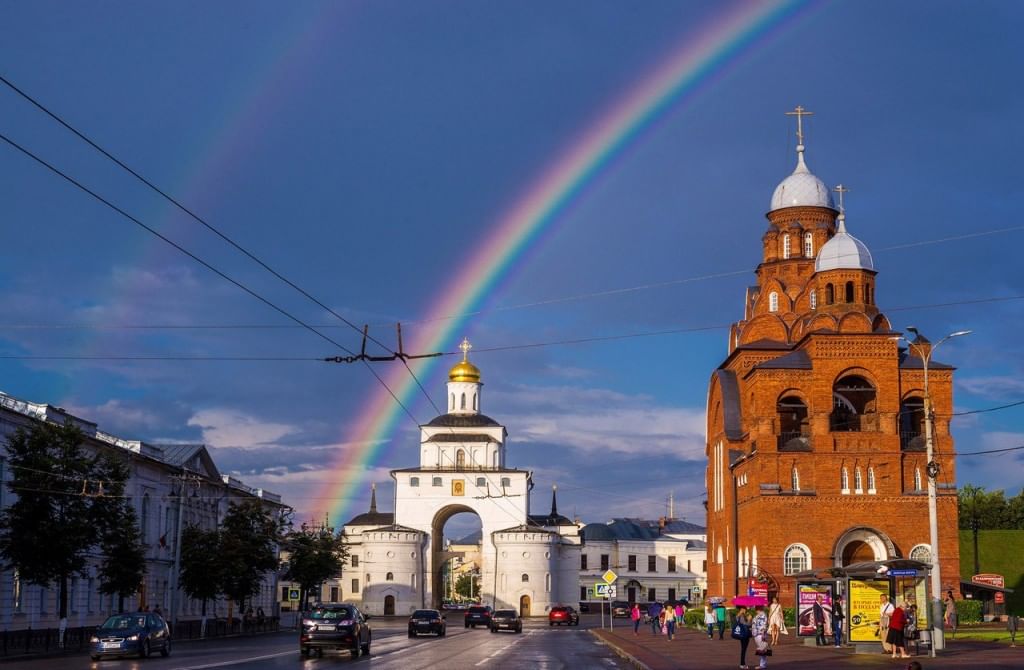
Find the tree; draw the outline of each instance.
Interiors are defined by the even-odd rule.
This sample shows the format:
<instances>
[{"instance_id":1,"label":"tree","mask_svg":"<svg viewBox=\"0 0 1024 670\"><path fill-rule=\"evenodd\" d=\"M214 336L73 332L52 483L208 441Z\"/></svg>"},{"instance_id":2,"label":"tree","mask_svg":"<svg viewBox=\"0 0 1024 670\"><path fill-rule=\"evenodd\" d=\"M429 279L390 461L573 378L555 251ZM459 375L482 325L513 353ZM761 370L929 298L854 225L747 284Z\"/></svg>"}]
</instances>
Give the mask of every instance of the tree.
<instances>
[{"instance_id":1,"label":"tree","mask_svg":"<svg viewBox=\"0 0 1024 670\"><path fill-rule=\"evenodd\" d=\"M190 598L201 601L201 635L205 637L205 630L208 601L215 599L220 592L222 581L220 554L220 533L216 530L205 530L191 524L182 531L179 583L182 589Z\"/></svg>"},{"instance_id":2,"label":"tree","mask_svg":"<svg viewBox=\"0 0 1024 670\"><path fill-rule=\"evenodd\" d=\"M286 568L282 576L285 580L297 582L300 588L300 602L306 604L309 591L327 579L340 575L348 557L348 551L341 536L334 533L334 529L323 525L312 529L303 524L299 530L295 530L285 535L284 548L288 553Z\"/></svg>"},{"instance_id":3,"label":"tree","mask_svg":"<svg viewBox=\"0 0 1024 670\"><path fill-rule=\"evenodd\" d=\"M55 583L58 589L58 609L61 633L60 644L67 624L69 579L85 572L90 551L104 540L114 540L106 531L124 522L121 512L128 507L124 498L115 498L112 492L122 492L128 471L108 456L91 457L82 450L84 434L70 422L60 425L40 421L28 429L19 428L8 439L6 448L12 473L8 486L17 499L0 514L0 555L8 567L17 569L21 579L45 587Z\"/></svg>"},{"instance_id":4,"label":"tree","mask_svg":"<svg viewBox=\"0 0 1024 670\"><path fill-rule=\"evenodd\" d=\"M99 592L106 594L116 594L118 598L118 612L124 612L124 598L138 591L145 574L145 557L137 515L134 508L124 494L126 482L129 474L126 465L104 454L97 462L97 474L101 476L105 490L94 499L93 516L100 533L102 558L98 571L100 582Z\"/></svg>"},{"instance_id":5,"label":"tree","mask_svg":"<svg viewBox=\"0 0 1024 670\"><path fill-rule=\"evenodd\" d=\"M242 609L246 600L259 592L263 576L266 572L278 569L277 548L282 538L285 523L258 501L248 501L231 505L222 523L218 557L221 579L221 592L232 602L237 602Z\"/></svg>"},{"instance_id":6,"label":"tree","mask_svg":"<svg viewBox=\"0 0 1024 670\"><path fill-rule=\"evenodd\" d=\"M463 572L456 580L454 589L457 596L465 600L470 600L474 598L474 595L478 596L480 592L479 585L479 580L476 574L469 572Z\"/></svg>"}]
</instances>

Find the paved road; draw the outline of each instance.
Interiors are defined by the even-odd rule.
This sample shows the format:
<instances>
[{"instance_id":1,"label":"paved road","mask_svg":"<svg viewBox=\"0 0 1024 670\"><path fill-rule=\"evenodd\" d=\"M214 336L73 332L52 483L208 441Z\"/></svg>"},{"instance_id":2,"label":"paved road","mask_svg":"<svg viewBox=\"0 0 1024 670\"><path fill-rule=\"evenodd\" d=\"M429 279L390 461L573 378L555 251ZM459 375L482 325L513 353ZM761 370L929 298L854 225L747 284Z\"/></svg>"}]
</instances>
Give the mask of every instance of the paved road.
<instances>
[{"instance_id":1,"label":"paved road","mask_svg":"<svg viewBox=\"0 0 1024 670\"><path fill-rule=\"evenodd\" d=\"M168 659L155 655L149 659L115 659L93 662L85 655L35 660L18 665L38 670L73 670L91 668L99 670L212 670L220 668L246 670L279 670L283 669L324 670L344 667L406 670L443 667L447 670L504 667L524 667L555 670L573 668L625 669L630 667L586 631L588 620L580 627L548 627L546 621L528 621L522 634L501 633L493 634L482 628L468 630L453 625L445 638L426 637L408 639L404 621L375 619L372 623L374 635L370 656L352 659L348 653L329 652L322 658L300 658L296 633L178 644Z\"/></svg>"}]
</instances>

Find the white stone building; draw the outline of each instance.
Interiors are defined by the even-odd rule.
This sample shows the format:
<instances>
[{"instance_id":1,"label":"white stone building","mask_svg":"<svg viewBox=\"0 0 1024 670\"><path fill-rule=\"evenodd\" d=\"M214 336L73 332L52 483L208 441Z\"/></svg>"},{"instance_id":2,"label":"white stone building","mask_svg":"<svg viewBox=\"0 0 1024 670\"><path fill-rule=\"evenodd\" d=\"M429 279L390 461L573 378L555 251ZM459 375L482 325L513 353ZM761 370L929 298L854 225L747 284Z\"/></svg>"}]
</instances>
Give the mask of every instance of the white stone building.
<instances>
[{"instance_id":1,"label":"white stone building","mask_svg":"<svg viewBox=\"0 0 1024 670\"><path fill-rule=\"evenodd\" d=\"M469 342L463 342L464 358L450 369L446 402L448 412L421 426L419 466L390 472L395 482L394 513L378 512L374 495L370 511L355 517L343 527L350 551L345 599L359 604L371 614L407 614L417 608L441 606L444 595L444 565L452 556L445 551L443 532L445 523L456 514L470 511L480 518L483 539L480 552L481 602L495 607L517 608L526 616L543 615L554 604L575 601L580 547L579 526L557 513L553 503L551 514L530 515L531 472L510 467L507 461L505 427L482 413L482 386L479 369L468 361Z\"/></svg>"},{"instance_id":2,"label":"white stone building","mask_svg":"<svg viewBox=\"0 0 1024 670\"><path fill-rule=\"evenodd\" d=\"M171 619L173 572L179 515L184 527L191 524L207 528L216 528L233 501L259 500L279 514L287 509L277 494L249 487L239 480L219 472L205 446L200 444L155 444L125 439L100 431L96 424L72 415L61 408L20 400L0 392L0 510L15 500L7 485L12 478L4 447L7 437L20 427L30 428L33 423L43 421L60 424L70 421L85 434L85 452L114 451L122 456L130 471L126 492L134 504L145 549L146 565L144 581L139 593L125 599L124 607L131 611L143 606L158 607ZM7 630L58 628L57 587L46 588L22 582L16 572L0 568L0 629ZM68 627L99 625L109 614L117 612L118 596L100 595L97 574L99 555L91 556L85 575L70 580ZM277 573L268 572L252 607L262 607L268 616L276 612ZM200 619L201 603L187 598L180 591L174 599L179 620ZM227 616L227 605L222 601L208 604L208 616ZM188 475L189 483L181 497L181 475Z\"/></svg>"},{"instance_id":3,"label":"white stone building","mask_svg":"<svg viewBox=\"0 0 1024 670\"><path fill-rule=\"evenodd\" d=\"M602 576L609 568L618 575L616 599L631 602L663 602L667 600L688 600L692 603L699 602L706 589L706 528L677 519L647 520L619 518L607 523L592 523L583 527L584 544L581 552L579 570L579 601L597 602L592 596L594 584L602 582Z\"/></svg>"}]
</instances>

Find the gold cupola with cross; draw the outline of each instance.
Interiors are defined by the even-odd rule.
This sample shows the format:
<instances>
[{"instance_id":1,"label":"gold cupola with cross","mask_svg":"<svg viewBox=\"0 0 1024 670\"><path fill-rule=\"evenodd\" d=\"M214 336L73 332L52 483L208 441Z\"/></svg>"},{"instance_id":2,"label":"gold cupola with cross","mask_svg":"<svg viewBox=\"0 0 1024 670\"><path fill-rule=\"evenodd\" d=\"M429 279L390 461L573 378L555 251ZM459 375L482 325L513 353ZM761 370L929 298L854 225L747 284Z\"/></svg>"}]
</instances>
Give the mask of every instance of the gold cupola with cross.
<instances>
[{"instance_id":1,"label":"gold cupola with cross","mask_svg":"<svg viewBox=\"0 0 1024 670\"><path fill-rule=\"evenodd\" d=\"M468 360L468 354L472 347L468 338L464 338L459 347L463 355L462 359L449 370L448 383L448 412L455 414L478 414L480 410L480 398L482 385L480 369Z\"/></svg>"}]
</instances>

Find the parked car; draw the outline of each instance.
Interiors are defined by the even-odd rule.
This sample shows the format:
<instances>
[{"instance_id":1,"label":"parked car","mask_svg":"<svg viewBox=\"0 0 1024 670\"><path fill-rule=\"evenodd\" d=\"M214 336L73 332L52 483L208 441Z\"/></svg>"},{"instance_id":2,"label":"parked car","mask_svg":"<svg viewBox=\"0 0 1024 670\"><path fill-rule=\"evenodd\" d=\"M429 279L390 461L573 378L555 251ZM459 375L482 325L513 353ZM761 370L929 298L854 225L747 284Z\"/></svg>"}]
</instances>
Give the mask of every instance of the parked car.
<instances>
[{"instance_id":1,"label":"parked car","mask_svg":"<svg viewBox=\"0 0 1024 670\"><path fill-rule=\"evenodd\" d=\"M309 656L315 651L321 657L325 649L335 649L348 650L353 658L357 658L361 653L369 655L373 632L367 622L370 616L362 613L354 605L341 603L325 603L316 605L304 614L300 634L300 650L303 656Z\"/></svg>"},{"instance_id":2,"label":"parked car","mask_svg":"<svg viewBox=\"0 0 1024 670\"><path fill-rule=\"evenodd\" d=\"M611 613L613 617L626 617L630 616L630 606L628 602L624 601L611 601Z\"/></svg>"},{"instance_id":3,"label":"parked car","mask_svg":"<svg viewBox=\"0 0 1024 670\"><path fill-rule=\"evenodd\" d=\"M422 634L435 634L440 637L446 636L446 617L438 610L430 609L414 611L409 620L408 625L408 637L412 638Z\"/></svg>"},{"instance_id":4,"label":"parked car","mask_svg":"<svg viewBox=\"0 0 1024 670\"><path fill-rule=\"evenodd\" d=\"M492 610L490 606L471 606L466 610L465 623L466 628L474 628L479 625L489 626L492 618Z\"/></svg>"},{"instance_id":5,"label":"parked car","mask_svg":"<svg viewBox=\"0 0 1024 670\"><path fill-rule=\"evenodd\" d=\"M582 613L590 613L590 603L586 601L579 601L579 611Z\"/></svg>"},{"instance_id":6,"label":"parked car","mask_svg":"<svg viewBox=\"0 0 1024 670\"><path fill-rule=\"evenodd\" d=\"M560 625L579 626L579 615L574 608L567 606L553 606L549 612L549 626Z\"/></svg>"},{"instance_id":7,"label":"parked car","mask_svg":"<svg viewBox=\"0 0 1024 670\"><path fill-rule=\"evenodd\" d=\"M90 655L93 660L98 660L103 656L136 655L142 658L148 658L153 651L159 650L162 656L169 656L171 649L170 631L167 623L159 614L140 612L131 614L122 614L110 616L95 632L90 640Z\"/></svg>"},{"instance_id":8,"label":"parked car","mask_svg":"<svg viewBox=\"0 0 1024 670\"><path fill-rule=\"evenodd\" d=\"M522 621L519 614L516 610L509 609L507 610L498 610L493 613L489 627L492 633L497 633L499 629L510 630L517 633L522 633Z\"/></svg>"}]
</instances>

